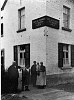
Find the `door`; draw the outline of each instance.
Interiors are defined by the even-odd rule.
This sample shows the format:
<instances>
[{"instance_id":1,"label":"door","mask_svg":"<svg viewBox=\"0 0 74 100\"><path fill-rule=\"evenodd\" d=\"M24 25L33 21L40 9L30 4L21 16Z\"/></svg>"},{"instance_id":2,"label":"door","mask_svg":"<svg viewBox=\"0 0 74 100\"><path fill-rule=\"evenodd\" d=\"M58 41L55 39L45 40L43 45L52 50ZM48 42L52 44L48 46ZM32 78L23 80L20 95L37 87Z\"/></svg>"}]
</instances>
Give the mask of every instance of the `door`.
<instances>
[{"instance_id":1,"label":"door","mask_svg":"<svg viewBox=\"0 0 74 100\"><path fill-rule=\"evenodd\" d=\"M22 45L18 46L18 65L22 67L25 67L25 45Z\"/></svg>"},{"instance_id":2,"label":"door","mask_svg":"<svg viewBox=\"0 0 74 100\"><path fill-rule=\"evenodd\" d=\"M24 44L22 45L14 46L14 60L17 62L18 66L25 67L26 67L28 64L30 68L30 44ZM19 73L18 84L18 89L22 89L22 71L18 69Z\"/></svg>"}]
</instances>

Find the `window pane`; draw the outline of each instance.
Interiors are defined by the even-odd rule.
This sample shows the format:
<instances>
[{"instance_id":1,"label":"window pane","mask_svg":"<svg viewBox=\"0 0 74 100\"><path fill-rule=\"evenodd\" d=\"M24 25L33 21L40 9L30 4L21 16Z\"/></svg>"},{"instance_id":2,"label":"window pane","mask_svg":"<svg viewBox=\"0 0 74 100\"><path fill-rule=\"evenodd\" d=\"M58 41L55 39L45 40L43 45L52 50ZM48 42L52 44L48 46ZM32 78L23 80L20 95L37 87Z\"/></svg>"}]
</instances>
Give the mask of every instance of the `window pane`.
<instances>
[{"instance_id":1,"label":"window pane","mask_svg":"<svg viewBox=\"0 0 74 100\"><path fill-rule=\"evenodd\" d=\"M25 65L25 59L23 59L23 65Z\"/></svg>"},{"instance_id":2,"label":"window pane","mask_svg":"<svg viewBox=\"0 0 74 100\"><path fill-rule=\"evenodd\" d=\"M66 64L69 64L69 60L70 59L66 58Z\"/></svg>"},{"instance_id":3,"label":"window pane","mask_svg":"<svg viewBox=\"0 0 74 100\"><path fill-rule=\"evenodd\" d=\"M68 58L68 52L66 52L66 58Z\"/></svg>"},{"instance_id":4,"label":"window pane","mask_svg":"<svg viewBox=\"0 0 74 100\"><path fill-rule=\"evenodd\" d=\"M64 22L64 27L66 28L70 28L68 26L68 22Z\"/></svg>"},{"instance_id":5,"label":"window pane","mask_svg":"<svg viewBox=\"0 0 74 100\"><path fill-rule=\"evenodd\" d=\"M67 8L63 7L63 13L67 14L66 13L66 9Z\"/></svg>"},{"instance_id":6,"label":"window pane","mask_svg":"<svg viewBox=\"0 0 74 100\"><path fill-rule=\"evenodd\" d=\"M21 29L25 27L25 16L22 16L21 19Z\"/></svg>"},{"instance_id":7,"label":"window pane","mask_svg":"<svg viewBox=\"0 0 74 100\"><path fill-rule=\"evenodd\" d=\"M70 13L70 8L64 6L63 9L63 13L68 14Z\"/></svg>"},{"instance_id":8,"label":"window pane","mask_svg":"<svg viewBox=\"0 0 74 100\"><path fill-rule=\"evenodd\" d=\"M66 50L66 45L63 46L63 51Z\"/></svg>"},{"instance_id":9,"label":"window pane","mask_svg":"<svg viewBox=\"0 0 74 100\"><path fill-rule=\"evenodd\" d=\"M64 27L69 28L69 19L68 15L64 14L63 15L63 21Z\"/></svg>"},{"instance_id":10,"label":"window pane","mask_svg":"<svg viewBox=\"0 0 74 100\"><path fill-rule=\"evenodd\" d=\"M66 49L68 52L68 45L66 45Z\"/></svg>"},{"instance_id":11,"label":"window pane","mask_svg":"<svg viewBox=\"0 0 74 100\"><path fill-rule=\"evenodd\" d=\"M20 48L21 51L25 49L25 45L21 45Z\"/></svg>"},{"instance_id":12,"label":"window pane","mask_svg":"<svg viewBox=\"0 0 74 100\"><path fill-rule=\"evenodd\" d=\"M25 51L24 53L24 59L25 57Z\"/></svg>"},{"instance_id":13,"label":"window pane","mask_svg":"<svg viewBox=\"0 0 74 100\"><path fill-rule=\"evenodd\" d=\"M22 58L22 53L20 53L20 58Z\"/></svg>"},{"instance_id":14,"label":"window pane","mask_svg":"<svg viewBox=\"0 0 74 100\"><path fill-rule=\"evenodd\" d=\"M65 53L63 51L63 58L65 58Z\"/></svg>"},{"instance_id":15,"label":"window pane","mask_svg":"<svg viewBox=\"0 0 74 100\"><path fill-rule=\"evenodd\" d=\"M69 23L70 13L70 9L66 7L63 7L63 23L64 27L69 28Z\"/></svg>"},{"instance_id":16,"label":"window pane","mask_svg":"<svg viewBox=\"0 0 74 100\"><path fill-rule=\"evenodd\" d=\"M25 9L22 9L21 12L21 16L24 15L25 15Z\"/></svg>"},{"instance_id":17,"label":"window pane","mask_svg":"<svg viewBox=\"0 0 74 100\"><path fill-rule=\"evenodd\" d=\"M1 36L3 36L3 22L1 25Z\"/></svg>"},{"instance_id":18,"label":"window pane","mask_svg":"<svg viewBox=\"0 0 74 100\"><path fill-rule=\"evenodd\" d=\"M20 65L22 65L22 58L20 58Z\"/></svg>"},{"instance_id":19,"label":"window pane","mask_svg":"<svg viewBox=\"0 0 74 100\"><path fill-rule=\"evenodd\" d=\"M68 51L68 45L66 43L63 47L63 51Z\"/></svg>"},{"instance_id":20,"label":"window pane","mask_svg":"<svg viewBox=\"0 0 74 100\"><path fill-rule=\"evenodd\" d=\"M68 20L68 18L66 14L63 14L63 20L66 21Z\"/></svg>"},{"instance_id":21,"label":"window pane","mask_svg":"<svg viewBox=\"0 0 74 100\"><path fill-rule=\"evenodd\" d=\"M69 57L68 52L69 54L68 49L68 45L66 44L64 44L63 49L63 64L65 65L69 64L69 58L68 55Z\"/></svg>"}]
</instances>

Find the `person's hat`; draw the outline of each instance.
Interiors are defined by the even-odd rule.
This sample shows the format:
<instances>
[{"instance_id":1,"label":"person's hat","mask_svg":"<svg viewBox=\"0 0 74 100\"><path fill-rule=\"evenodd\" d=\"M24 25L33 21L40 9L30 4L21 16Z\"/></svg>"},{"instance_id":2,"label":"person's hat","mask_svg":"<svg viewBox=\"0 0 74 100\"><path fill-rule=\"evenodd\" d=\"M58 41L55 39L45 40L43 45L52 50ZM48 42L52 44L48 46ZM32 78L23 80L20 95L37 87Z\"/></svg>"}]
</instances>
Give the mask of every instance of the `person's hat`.
<instances>
[{"instance_id":1,"label":"person's hat","mask_svg":"<svg viewBox=\"0 0 74 100\"><path fill-rule=\"evenodd\" d=\"M40 64L43 64L43 62L40 62Z\"/></svg>"},{"instance_id":2,"label":"person's hat","mask_svg":"<svg viewBox=\"0 0 74 100\"><path fill-rule=\"evenodd\" d=\"M13 61L12 64L15 64L16 62L17 61Z\"/></svg>"},{"instance_id":3,"label":"person's hat","mask_svg":"<svg viewBox=\"0 0 74 100\"><path fill-rule=\"evenodd\" d=\"M33 63L36 63L36 61L33 61Z\"/></svg>"},{"instance_id":4,"label":"person's hat","mask_svg":"<svg viewBox=\"0 0 74 100\"><path fill-rule=\"evenodd\" d=\"M36 63L39 64L39 62Z\"/></svg>"}]
</instances>

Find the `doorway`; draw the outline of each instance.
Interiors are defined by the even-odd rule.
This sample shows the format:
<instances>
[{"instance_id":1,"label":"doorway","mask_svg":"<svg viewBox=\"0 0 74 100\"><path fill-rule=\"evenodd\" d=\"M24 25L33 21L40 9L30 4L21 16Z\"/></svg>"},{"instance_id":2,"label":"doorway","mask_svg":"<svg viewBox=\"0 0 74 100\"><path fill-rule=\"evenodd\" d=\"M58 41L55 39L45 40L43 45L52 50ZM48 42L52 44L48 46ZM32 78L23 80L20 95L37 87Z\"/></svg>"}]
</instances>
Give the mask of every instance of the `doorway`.
<instances>
[{"instance_id":1,"label":"doorway","mask_svg":"<svg viewBox=\"0 0 74 100\"><path fill-rule=\"evenodd\" d=\"M30 68L30 44L22 44L20 45L14 46L14 61L16 61L18 65L18 66L25 67L26 67L28 64Z\"/></svg>"}]
</instances>

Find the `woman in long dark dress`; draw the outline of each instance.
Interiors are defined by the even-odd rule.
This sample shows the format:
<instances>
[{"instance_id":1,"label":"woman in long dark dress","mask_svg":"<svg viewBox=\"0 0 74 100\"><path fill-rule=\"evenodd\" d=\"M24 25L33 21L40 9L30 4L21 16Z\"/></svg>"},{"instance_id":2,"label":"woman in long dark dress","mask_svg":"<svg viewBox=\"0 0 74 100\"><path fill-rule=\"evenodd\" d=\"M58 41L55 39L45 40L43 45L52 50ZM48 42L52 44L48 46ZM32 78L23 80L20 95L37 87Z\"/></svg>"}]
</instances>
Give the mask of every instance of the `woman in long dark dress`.
<instances>
[{"instance_id":1,"label":"woman in long dark dress","mask_svg":"<svg viewBox=\"0 0 74 100\"><path fill-rule=\"evenodd\" d=\"M23 91L25 86L25 91L29 91L29 83L30 75L30 71L29 66L27 66L23 69L22 74L22 89Z\"/></svg>"}]
</instances>

